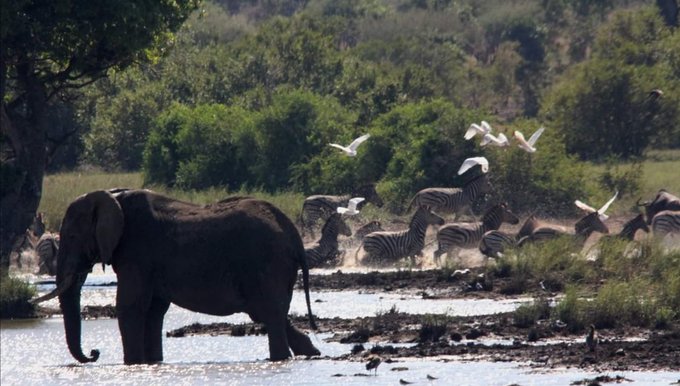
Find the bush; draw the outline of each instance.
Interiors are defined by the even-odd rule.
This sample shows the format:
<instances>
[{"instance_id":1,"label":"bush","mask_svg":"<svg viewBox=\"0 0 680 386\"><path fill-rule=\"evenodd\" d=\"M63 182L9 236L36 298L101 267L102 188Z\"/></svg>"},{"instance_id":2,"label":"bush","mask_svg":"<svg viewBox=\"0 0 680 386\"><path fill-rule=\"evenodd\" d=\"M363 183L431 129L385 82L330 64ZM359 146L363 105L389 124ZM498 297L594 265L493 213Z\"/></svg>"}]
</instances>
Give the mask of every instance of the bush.
<instances>
[{"instance_id":1,"label":"bush","mask_svg":"<svg viewBox=\"0 0 680 386\"><path fill-rule=\"evenodd\" d=\"M4 274L0 274L0 318L5 319L22 318L35 317L35 306L28 301L36 295L36 291L34 287L21 279L10 277Z\"/></svg>"},{"instance_id":2,"label":"bush","mask_svg":"<svg viewBox=\"0 0 680 386\"><path fill-rule=\"evenodd\" d=\"M513 316L513 324L518 327L523 328L533 326L537 321L546 319L550 317L551 310L549 301L544 298L536 298L532 304L523 304L514 311Z\"/></svg>"}]
</instances>

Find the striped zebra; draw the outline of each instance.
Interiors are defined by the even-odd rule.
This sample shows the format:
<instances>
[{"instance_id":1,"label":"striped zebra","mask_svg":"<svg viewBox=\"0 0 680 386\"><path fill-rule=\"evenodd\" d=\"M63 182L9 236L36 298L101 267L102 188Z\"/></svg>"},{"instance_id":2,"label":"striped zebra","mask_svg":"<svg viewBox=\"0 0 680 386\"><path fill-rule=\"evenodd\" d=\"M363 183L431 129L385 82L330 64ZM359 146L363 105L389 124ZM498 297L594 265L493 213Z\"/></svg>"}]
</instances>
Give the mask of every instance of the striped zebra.
<instances>
[{"instance_id":1,"label":"striped zebra","mask_svg":"<svg viewBox=\"0 0 680 386\"><path fill-rule=\"evenodd\" d=\"M487 231L496 230L505 222L512 224L518 224L520 219L508 209L507 203L500 203L487 210L483 217L481 223L455 223L447 224L440 228L437 234L438 248L433 254L433 258L436 264L439 264L441 255L455 249L461 249L477 247L482 237Z\"/></svg>"},{"instance_id":2,"label":"striped zebra","mask_svg":"<svg viewBox=\"0 0 680 386\"><path fill-rule=\"evenodd\" d=\"M471 207L474 200L478 197L490 191L491 186L486 174L482 174L466 184L461 188L428 188L421 190L415 194L410 203L408 209L410 211L415 207L419 207L424 206L437 213L454 213L456 219L460 217L466 209L474 218Z\"/></svg>"},{"instance_id":3,"label":"striped zebra","mask_svg":"<svg viewBox=\"0 0 680 386\"><path fill-rule=\"evenodd\" d=\"M326 221L332 215L337 212L337 208L341 206L348 207L349 200L353 197L363 197L366 199L357 205L357 209L361 209L365 204L369 202L378 207L382 207L383 201L377 193L374 185L370 184L361 187L349 195L334 196L332 195L317 195L309 196L304 200L301 215L301 223L303 236L308 231L314 238L314 231L313 229L320 220Z\"/></svg>"},{"instance_id":4,"label":"striped zebra","mask_svg":"<svg viewBox=\"0 0 680 386\"><path fill-rule=\"evenodd\" d=\"M59 234L49 232L45 232L40 238L35 248L35 251L38 258L38 265L39 267L38 274L45 274L53 276L56 275L57 255L59 247Z\"/></svg>"},{"instance_id":5,"label":"striped zebra","mask_svg":"<svg viewBox=\"0 0 680 386\"><path fill-rule=\"evenodd\" d=\"M658 213L653 217L651 227L655 238L662 240L669 234L680 235L680 210L666 210Z\"/></svg>"},{"instance_id":6,"label":"striped zebra","mask_svg":"<svg viewBox=\"0 0 680 386\"><path fill-rule=\"evenodd\" d=\"M316 268L327 264L336 259L340 253L338 249L338 235L351 236L351 230L339 213L332 214L324 225L321 231L321 238L316 242L305 245L305 252L309 268Z\"/></svg>"},{"instance_id":7,"label":"striped zebra","mask_svg":"<svg viewBox=\"0 0 680 386\"><path fill-rule=\"evenodd\" d=\"M680 198L670 193L664 189L660 189L654 200L640 203L638 199L638 206L644 206L646 214L647 224L651 225L652 221L656 214L662 211L669 210L677 211L680 210Z\"/></svg>"},{"instance_id":8,"label":"striped zebra","mask_svg":"<svg viewBox=\"0 0 680 386\"><path fill-rule=\"evenodd\" d=\"M572 236L576 245L582 247L593 232L597 232L605 234L609 234L609 228L600 220L598 212L593 212L583 217L574 224L575 233L569 233L562 227L548 224L537 227L530 235L522 237L518 242L518 246L522 246L528 243L554 239L563 236Z\"/></svg>"},{"instance_id":9,"label":"striped zebra","mask_svg":"<svg viewBox=\"0 0 680 386\"><path fill-rule=\"evenodd\" d=\"M366 254L362 262L365 264L379 264L388 261L394 261L406 257L410 257L413 264L416 256L421 256L428 225L444 225L444 220L440 217L424 207L419 207L412 217L409 226L407 230L393 232L387 231L374 232L365 236L362 244ZM362 246L360 245L355 255L355 261Z\"/></svg>"},{"instance_id":10,"label":"striped zebra","mask_svg":"<svg viewBox=\"0 0 680 386\"><path fill-rule=\"evenodd\" d=\"M497 230L492 230L485 233L479 243L479 250L485 256L497 258L508 248L513 248L517 246L518 242L522 237L530 235L541 224L532 213L526 220L518 232L514 234Z\"/></svg>"},{"instance_id":11,"label":"striped zebra","mask_svg":"<svg viewBox=\"0 0 680 386\"><path fill-rule=\"evenodd\" d=\"M361 242L367 234L374 232L380 231L384 230L381 225L380 221L372 221L357 229L354 233L353 238L357 241Z\"/></svg>"},{"instance_id":12,"label":"striped zebra","mask_svg":"<svg viewBox=\"0 0 680 386\"><path fill-rule=\"evenodd\" d=\"M633 241L637 230L642 230L648 234L650 230L646 222L643 214L640 214L625 223L620 231L617 236L622 239L630 241Z\"/></svg>"}]
</instances>

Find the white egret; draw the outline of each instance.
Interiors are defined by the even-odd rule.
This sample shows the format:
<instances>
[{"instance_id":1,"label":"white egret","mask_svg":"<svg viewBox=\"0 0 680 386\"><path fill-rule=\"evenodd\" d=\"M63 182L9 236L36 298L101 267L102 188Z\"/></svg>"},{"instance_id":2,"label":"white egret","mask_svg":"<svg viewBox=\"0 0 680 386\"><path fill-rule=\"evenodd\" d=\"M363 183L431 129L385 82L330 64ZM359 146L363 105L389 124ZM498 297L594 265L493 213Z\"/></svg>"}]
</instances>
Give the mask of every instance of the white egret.
<instances>
[{"instance_id":1,"label":"white egret","mask_svg":"<svg viewBox=\"0 0 680 386\"><path fill-rule=\"evenodd\" d=\"M468 140L472 139L476 134L480 134L484 135L490 133L492 130L491 126L485 121L481 121L481 124L472 123L467 130L464 137L467 141Z\"/></svg>"},{"instance_id":2,"label":"white egret","mask_svg":"<svg viewBox=\"0 0 680 386\"><path fill-rule=\"evenodd\" d=\"M483 173L487 173L489 168L488 160L484 157L472 157L465 160L460 167L458 171L458 175L465 173L469 169L479 164Z\"/></svg>"},{"instance_id":3,"label":"white egret","mask_svg":"<svg viewBox=\"0 0 680 386\"><path fill-rule=\"evenodd\" d=\"M497 137L492 134L488 133L483 136L481 143L480 141L480 146L492 145L500 147L505 147L510 145L509 141L507 137L501 132Z\"/></svg>"},{"instance_id":4,"label":"white egret","mask_svg":"<svg viewBox=\"0 0 680 386\"><path fill-rule=\"evenodd\" d=\"M529 140L526 140L521 132L517 131L514 132L514 137L518 142L518 146L524 150L528 152L532 153L536 151L535 144L538 139L546 128L540 127L537 131L533 133Z\"/></svg>"},{"instance_id":5,"label":"white egret","mask_svg":"<svg viewBox=\"0 0 680 386\"><path fill-rule=\"evenodd\" d=\"M359 145L365 141L370 137L370 134L366 134L357 138L348 146L344 146L334 143L328 144L331 146L339 149L349 156L356 156L357 152L356 151Z\"/></svg>"},{"instance_id":6,"label":"white egret","mask_svg":"<svg viewBox=\"0 0 680 386\"><path fill-rule=\"evenodd\" d=\"M604 221L610 217L605 214L610 205L614 202L618 195L618 190L613 197L603 205L600 209L596 209L586 204L579 200L575 200L575 205L582 210L586 212L591 213L597 212L601 221Z\"/></svg>"},{"instance_id":7,"label":"white egret","mask_svg":"<svg viewBox=\"0 0 680 386\"><path fill-rule=\"evenodd\" d=\"M363 197L354 197L356 198L351 198L348 202L348 207L337 207L337 213L348 215L355 215L359 213L359 210L357 209L357 205L366 199Z\"/></svg>"}]
</instances>

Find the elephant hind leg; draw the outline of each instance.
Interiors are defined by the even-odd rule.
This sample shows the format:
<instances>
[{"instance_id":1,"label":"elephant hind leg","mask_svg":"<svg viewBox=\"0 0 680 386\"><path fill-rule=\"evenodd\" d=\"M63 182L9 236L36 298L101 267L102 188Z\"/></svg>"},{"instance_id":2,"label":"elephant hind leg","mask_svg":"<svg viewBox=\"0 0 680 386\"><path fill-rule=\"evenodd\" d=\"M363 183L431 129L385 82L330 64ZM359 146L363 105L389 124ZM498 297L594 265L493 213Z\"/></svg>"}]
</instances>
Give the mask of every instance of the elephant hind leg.
<instances>
[{"instance_id":1,"label":"elephant hind leg","mask_svg":"<svg viewBox=\"0 0 680 386\"><path fill-rule=\"evenodd\" d=\"M247 312L253 321L257 323L263 323L267 331L270 356L269 360L278 361L289 359L292 357L289 347L287 335L287 315L278 311L273 311L278 307L275 305L264 305L260 304L258 307L252 307L262 311L254 311L252 310Z\"/></svg>"},{"instance_id":2,"label":"elephant hind leg","mask_svg":"<svg viewBox=\"0 0 680 386\"><path fill-rule=\"evenodd\" d=\"M316 356L320 355L320 351L312 344L311 340L308 336L297 329L290 323L288 319L286 332L287 332L288 343L294 354L296 355Z\"/></svg>"}]
</instances>

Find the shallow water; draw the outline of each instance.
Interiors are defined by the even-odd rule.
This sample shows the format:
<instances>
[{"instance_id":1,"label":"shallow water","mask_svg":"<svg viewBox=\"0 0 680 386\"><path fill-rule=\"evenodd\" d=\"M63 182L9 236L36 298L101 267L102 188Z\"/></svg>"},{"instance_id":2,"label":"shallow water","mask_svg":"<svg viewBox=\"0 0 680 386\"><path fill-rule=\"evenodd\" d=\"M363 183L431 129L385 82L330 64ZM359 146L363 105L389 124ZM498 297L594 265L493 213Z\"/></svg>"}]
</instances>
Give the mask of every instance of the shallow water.
<instances>
[{"instance_id":1,"label":"shallow water","mask_svg":"<svg viewBox=\"0 0 680 386\"><path fill-rule=\"evenodd\" d=\"M598 374L573 370L538 372L520 363L467 362L440 358L402 360L380 366L376 375L369 375L361 362L299 359L282 363L271 363L266 360L268 353L266 336L192 336L181 338L164 338L165 363L159 365L143 366L124 366L117 320L106 319L83 321L83 348L86 353L95 348L101 351L99 362L83 365L77 364L66 348L61 317L49 319L1 322L1 342L0 382L3 386L18 384L165 384L207 384L222 383L250 385L268 384L315 385L341 385L354 384L395 385L401 379L419 384L504 385L512 383L543 385L563 385ZM395 307L401 311L415 313L444 312L454 315L484 314L492 310L510 310L519 305L518 301L498 302L487 300L452 301L448 300L426 300L386 293L365 293L349 292L314 292L312 298L324 301L312 305L315 314L324 317L344 317L371 316ZM165 319L164 332L193 323L229 322L236 323L248 321L247 316L240 314L227 317L217 317L194 313L172 306ZM82 304L112 304L115 298L115 286L97 286L116 280L114 275L91 275L83 291ZM667 372L630 372L619 374L643 384L668 384L678 380L678 374ZM353 345L325 342L326 334L313 334L312 339L325 357L336 357L349 352ZM291 308L294 313L305 314L303 293L296 292ZM54 284L40 285L40 291L49 291ZM439 378L431 381L427 379L427 374ZM394 368L407 368L400 371L390 371Z\"/></svg>"}]
</instances>

